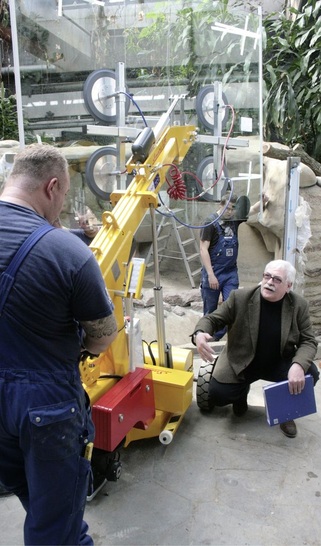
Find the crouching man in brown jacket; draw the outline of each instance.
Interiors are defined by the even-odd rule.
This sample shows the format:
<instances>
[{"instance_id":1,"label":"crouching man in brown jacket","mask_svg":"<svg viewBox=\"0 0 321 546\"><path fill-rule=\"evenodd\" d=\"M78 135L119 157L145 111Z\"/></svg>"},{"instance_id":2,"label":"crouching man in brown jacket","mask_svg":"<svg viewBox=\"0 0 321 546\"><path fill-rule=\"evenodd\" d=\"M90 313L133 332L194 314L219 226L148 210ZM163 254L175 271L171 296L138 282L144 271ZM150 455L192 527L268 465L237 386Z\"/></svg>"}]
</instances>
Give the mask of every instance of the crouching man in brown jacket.
<instances>
[{"instance_id":1,"label":"crouching man in brown jacket","mask_svg":"<svg viewBox=\"0 0 321 546\"><path fill-rule=\"evenodd\" d=\"M201 318L196 326L192 339L202 359L210 362L214 361L215 353L209 342L214 334L225 326L228 327L227 343L217 359L209 386L208 396L209 408L233 404L233 413L239 417L248 410L247 400L250 384L260 379L275 382L289 380L289 389L291 394L301 393L305 383L305 374L312 374L315 384L319 378L319 372L313 361L317 348L317 343L313 333L309 313L308 304L304 298L291 291L296 272L291 263L283 260L274 260L266 265L260 285L252 289L233 290L228 299L224 302L212 313ZM297 433L295 422L289 421L280 425L281 430L286 436L294 438Z\"/></svg>"}]
</instances>

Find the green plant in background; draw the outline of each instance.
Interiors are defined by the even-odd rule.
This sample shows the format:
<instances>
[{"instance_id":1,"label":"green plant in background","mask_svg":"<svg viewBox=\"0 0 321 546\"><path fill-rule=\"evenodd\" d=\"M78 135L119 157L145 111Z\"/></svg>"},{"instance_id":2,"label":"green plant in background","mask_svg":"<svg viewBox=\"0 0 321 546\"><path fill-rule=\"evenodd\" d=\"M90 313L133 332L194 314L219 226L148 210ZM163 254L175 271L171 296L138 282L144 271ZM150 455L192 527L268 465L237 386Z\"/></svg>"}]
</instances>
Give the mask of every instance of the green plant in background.
<instances>
[{"instance_id":1,"label":"green plant in background","mask_svg":"<svg viewBox=\"0 0 321 546\"><path fill-rule=\"evenodd\" d=\"M265 140L275 140L291 145L298 142L303 145L308 154L317 159L321 160L321 134L319 129L321 122L321 0L307 0L301 3L301 10L283 8L283 12L264 16L263 23L265 31L263 61L265 97L264 102ZM213 31L212 27L216 20L232 25L237 23L229 7L229 0L221 0L215 3L209 0L201 0L196 6L187 1L177 11L174 20L166 11L167 2L156 5L159 11L150 12L147 16L152 23L143 29L131 29L128 38L128 47L138 55L140 51L150 52L152 70L141 66L139 75L140 79L159 79L156 85L168 85L168 81L179 84L186 84L190 96L195 96L201 86L216 80L222 81L223 85L230 83L241 83L258 80L257 59L250 49L242 59L238 54L239 43L229 37ZM158 52L166 47L170 40L170 56L168 66L157 66ZM249 11L249 29L253 18L252 31L257 23L255 2L251 2L246 5ZM239 7L244 7L244 3L238 3Z\"/></svg>"},{"instance_id":2,"label":"green plant in background","mask_svg":"<svg viewBox=\"0 0 321 546\"><path fill-rule=\"evenodd\" d=\"M237 62L235 58L235 53L239 48L239 42L218 32L214 32L212 27L216 20L222 23L238 25L240 17L232 14L228 0L221 0L215 3L211 0L202 0L196 4L187 0L173 13L174 3L162 2L156 5L154 11L147 13L145 17L151 22L145 27L130 28L126 32L126 51L129 56L133 56L139 65L140 57L144 63L149 58L149 67L141 65L139 70L131 71L131 77L143 79L156 79L163 80L163 85L167 85L169 79L172 84L186 84L190 96L195 96L201 86L214 80L247 81L251 78L253 51L250 51L245 59L236 54ZM238 2L238 6L244 9L244 3ZM254 22L256 31L257 17L253 16ZM248 27L251 27L251 14Z\"/></svg>"},{"instance_id":3,"label":"green plant in background","mask_svg":"<svg viewBox=\"0 0 321 546\"><path fill-rule=\"evenodd\" d=\"M252 48L247 52L245 57L240 56L240 42L230 35L218 32L213 29L215 22L224 23L228 25L242 26L242 9L237 13L230 11L228 0L224 0L214 3L208 0L204 0L192 9L184 9L178 12L177 20L182 30L177 32L178 40L173 46L175 52L185 51L181 65L188 67L189 91L191 96L196 95L201 86L216 80L225 83L250 81L249 80L254 69L257 80L257 69L253 68L252 63L257 64L257 52ZM257 16L247 12L248 18L248 29L257 30ZM234 7L244 8L244 3L236 3Z\"/></svg>"},{"instance_id":4,"label":"green plant in background","mask_svg":"<svg viewBox=\"0 0 321 546\"><path fill-rule=\"evenodd\" d=\"M16 99L15 95L11 95L6 98L6 92L2 82L0 88L0 140L19 140L18 124L17 119L17 114Z\"/></svg>"},{"instance_id":5,"label":"green plant in background","mask_svg":"<svg viewBox=\"0 0 321 546\"><path fill-rule=\"evenodd\" d=\"M283 12L264 16L263 23L265 32L263 55L264 85L265 92L264 105L264 139L269 140L276 140L291 146L295 143L300 143L311 157L321 160L321 133L319 129L321 121L321 0L307 0L301 3L301 10L284 8ZM233 25L238 23L230 9L227 0L221 0L215 3L209 0L202 0L196 6L187 1L177 11L174 20L166 11L167 3L160 3L155 10L147 15L152 23L143 29L131 29L127 45L130 51L132 47L135 55L139 55L139 51L149 52L152 68L140 67L139 78L143 80L158 79L157 85L186 84L190 96L195 96L201 86L216 80L224 84L258 81L258 68L257 57L254 51L249 49L241 59L238 53L239 42L212 30L213 24L217 21ZM257 23L255 2L251 2L246 5L249 15L248 28L255 31ZM170 40L168 67L156 64L159 58L158 52L166 47ZM244 7L244 3L239 3L238 7Z\"/></svg>"},{"instance_id":6,"label":"green plant in background","mask_svg":"<svg viewBox=\"0 0 321 546\"><path fill-rule=\"evenodd\" d=\"M3 81L0 84L0 141L5 140L14 140L19 141L19 135L18 122L17 109L16 96L10 93L4 86ZM28 133L28 122L24 118L25 142L30 143L35 141L35 136L29 131ZM52 140L50 137L46 137L48 142Z\"/></svg>"},{"instance_id":7,"label":"green plant in background","mask_svg":"<svg viewBox=\"0 0 321 546\"><path fill-rule=\"evenodd\" d=\"M160 65L160 54L167 46L169 38L170 26L168 16L169 15L166 11L167 3L163 2L155 6L160 10L146 13L145 18L149 23L145 26L132 27L125 30L126 51L126 55L133 60L129 63L138 67L131 70L132 74L136 76L136 78L140 79L161 78L166 76L166 66Z\"/></svg>"},{"instance_id":8,"label":"green plant in background","mask_svg":"<svg viewBox=\"0 0 321 546\"><path fill-rule=\"evenodd\" d=\"M110 23L110 18L106 15L103 7L100 5L94 15L95 21L95 26L91 34L91 55L94 60L94 67L99 68L106 65L108 55L112 55L110 50L111 46L109 27ZM113 52L113 56L115 55Z\"/></svg>"},{"instance_id":9,"label":"green plant in background","mask_svg":"<svg viewBox=\"0 0 321 546\"><path fill-rule=\"evenodd\" d=\"M281 13L268 16L264 21L266 40L264 51L264 79L266 91L264 103L265 121L265 139L279 141L290 146L296 143L302 144L308 154L320 161L321 157L321 58L320 54L321 46L321 0L307 0L301 11L291 9L292 20L285 10Z\"/></svg>"},{"instance_id":10,"label":"green plant in background","mask_svg":"<svg viewBox=\"0 0 321 546\"><path fill-rule=\"evenodd\" d=\"M258 80L257 52L249 47L241 58L239 42L226 34L214 31L212 27L216 21L242 27L243 23L240 14L246 7L248 18L248 30L257 31L257 0L251 0L233 3L233 11L228 0L201 0L197 2L189 0L154 3L151 11L145 10L147 25L139 23L125 30L124 46L126 62L130 59L127 77L147 86L184 86L190 97L195 97L202 86L217 81L222 81L223 86L234 83L244 83ZM300 2L300 10L290 9L263 17L263 24L265 29L263 59L265 98L264 103L264 139L276 140L289 145L299 142L311 156L321 161L321 133L319 129L321 122L321 0L305 0ZM47 52L48 32L36 23L36 16L31 28L23 20L21 25L22 43L27 51L31 51L47 62L52 61ZM17 127L15 98L1 87L1 138L17 138L18 131ZM110 53L110 18L103 9L97 12L97 32L92 38L99 55ZM0 0L0 9L5 7L2 23L6 28L9 23L7 0ZM39 72L32 75L32 83L44 75ZM24 88L28 91L27 81L29 76L23 75ZM237 14L234 8L241 8Z\"/></svg>"}]
</instances>

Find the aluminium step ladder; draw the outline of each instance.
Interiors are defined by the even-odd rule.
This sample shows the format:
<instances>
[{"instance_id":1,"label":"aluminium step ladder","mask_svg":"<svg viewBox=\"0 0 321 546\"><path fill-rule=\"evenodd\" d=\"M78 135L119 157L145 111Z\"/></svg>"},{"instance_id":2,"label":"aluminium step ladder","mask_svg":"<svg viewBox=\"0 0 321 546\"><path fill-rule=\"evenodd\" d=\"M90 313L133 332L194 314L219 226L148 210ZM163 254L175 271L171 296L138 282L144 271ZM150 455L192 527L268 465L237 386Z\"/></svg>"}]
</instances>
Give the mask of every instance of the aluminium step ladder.
<instances>
[{"instance_id":1,"label":"aluminium step ladder","mask_svg":"<svg viewBox=\"0 0 321 546\"><path fill-rule=\"evenodd\" d=\"M196 240L194 230L184 225L177 222L174 216L163 216L157 227L158 259L159 265L164 258L179 260L183 260L186 271L191 284L192 288L196 287L194 278L200 274L201 270L200 252L198 244ZM148 268L153 266L154 263L153 248L152 244L146 256L146 267ZM168 248L168 243L173 233L178 247L178 250ZM180 233L183 229L189 233L189 238L183 240ZM176 215L185 209L175 209L172 212Z\"/></svg>"}]
</instances>

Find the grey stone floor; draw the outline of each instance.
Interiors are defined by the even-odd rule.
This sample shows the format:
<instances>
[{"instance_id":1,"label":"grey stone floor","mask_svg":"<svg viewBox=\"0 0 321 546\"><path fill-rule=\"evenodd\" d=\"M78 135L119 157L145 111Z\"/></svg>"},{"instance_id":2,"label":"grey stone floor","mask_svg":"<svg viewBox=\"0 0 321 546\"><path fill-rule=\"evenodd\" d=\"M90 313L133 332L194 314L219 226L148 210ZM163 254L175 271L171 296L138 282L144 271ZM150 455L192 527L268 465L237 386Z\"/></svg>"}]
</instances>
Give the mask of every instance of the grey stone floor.
<instances>
[{"instance_id":1,"label":"grey stone floor","mask_svg":"<svg viewBox=\"0 0 321 546\"><path fill-rule=\"evenodd\" d=\"M201 414L194 399L170 445L164 446L155 438L131 443L122 453L123 470L119 482L108 482L101 492L87 506L85 516L96 545L111 546L155 545L172 546L204 545L251 546L310 546L321 545L321 421L318 413L297 420L298 434L297 439L288 439L280 432L279 427L269 427L266 421L262 391L263 381L253 385L249 395L249 411L243 418L235 418L230 407L216 409L210 414ZM1 497L0 546L22 546L23 511L16 497ZM321 409L321 392L319 384L315 389L317 404ZM197 377L199 362L195 357L195 374Z\"/></svg>"},{"instance_id":2,"label":"grey stone floor","mask_svg":"<svg viewBox=\"0 0 321 546\"><path fill-rule=\"evenodd\" d=\"M257 382L252 386L249 396L249 410L243 418L235 418L230 407L216 409L210 414L202 414L197 407L195 396L171 444L164 446L155 438L131 443L122 453L122 473L118 482L108 482L99 494L87 505L85 516L96 546L321 546L321 421L319 413L297 420L298 436L294 439L286 438L277 427L269 427L266 421L262 390L263 382ZM16 497L0 497L0 546L21 546L24 513ZM173 344L186 345L198 319L198 313L192 310L180 320L176 318L172 322L167 318L166 332L173 336L168 340ZM185 278L171 275L161 283L166 287L180 290L191 290ZM317 405L321 412L321 380L315 390ZM197 378L200 361L194 354L194 373ZM151 324L151 316L147 315L146 321L142 321L142 331L146 334L145 324ZM321 358L320 345L317 357Z\"/></svg>"}]
</instances>

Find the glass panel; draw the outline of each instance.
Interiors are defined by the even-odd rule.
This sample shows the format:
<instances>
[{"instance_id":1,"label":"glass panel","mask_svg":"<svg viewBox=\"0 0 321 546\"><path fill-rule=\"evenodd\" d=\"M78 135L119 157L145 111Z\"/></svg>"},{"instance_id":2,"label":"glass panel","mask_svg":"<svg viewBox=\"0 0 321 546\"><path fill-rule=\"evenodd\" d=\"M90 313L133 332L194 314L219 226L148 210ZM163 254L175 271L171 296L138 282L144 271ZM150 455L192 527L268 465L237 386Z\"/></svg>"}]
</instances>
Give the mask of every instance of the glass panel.
<instances>
[{"instance_id":1,"label":"glass panel","mask_svg":"<svg viewBox=\"0 0 321 546\"><path fill-rule=\"evenodd\" d=\"M199 127L199 136L181 166L189 200L183 205L191 222L196 223L208 204L219 199L226 189L232 189L239 195L246 195L254 203L260 193L261 171L260 113L261 103L260 74L260 15L255 11L228 8L228 1L152 1L144 2L132 0L15 0L26 143L37 140L52 141L63 147L71 165L74 192L67 210L72 220L75 200L81 193L86 201L98 214L110 205L88 188L85 174L86 162L93 152L107 145L116 148L116 166L111 175L117 178L117 187L126 187L128 181L124 178L125 163L131 152L131 144L144 126L154 127L162 114L166 112L175 96L181 96L171 115L171 124L188 123ZM119 64L124 66L125 88L119 87ZM196 205L187 206L196 200L203 205L202 213ZM116 93L118 89L123 89L122 96ZM118 126L123 128L120 135L117 131Z\"/></svg>"}]
</instances>

